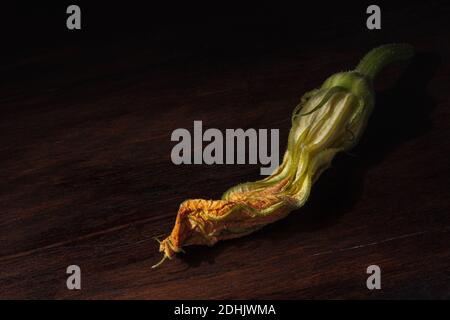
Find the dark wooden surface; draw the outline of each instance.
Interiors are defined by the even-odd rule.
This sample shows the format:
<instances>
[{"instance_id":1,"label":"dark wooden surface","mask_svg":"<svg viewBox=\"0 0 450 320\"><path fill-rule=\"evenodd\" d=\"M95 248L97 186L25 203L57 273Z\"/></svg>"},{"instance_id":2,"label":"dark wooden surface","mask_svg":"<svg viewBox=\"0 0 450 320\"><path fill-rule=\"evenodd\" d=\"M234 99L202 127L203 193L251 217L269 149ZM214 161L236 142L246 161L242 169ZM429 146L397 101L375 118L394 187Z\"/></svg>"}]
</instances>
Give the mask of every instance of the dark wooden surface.
<instances>
[{"instance_id":1,"label":"dark wooden surface","mask_svg":"<svg viewBox=\"0 0 450 320\"><path fill-rule=\"evenodd\" d=\"M9 36L18 51L6 46L1 65L0 115L0 298L100 299L347 298L450 298L450 210L449 177L450 90L448 5L440 1L406 6L387 7L383 14L383 30L370 32L365 29L363 5L349 12L338 10L339 17L309 12L306 22L286 22L280 14L272 25L256 14L251 23L242 18L233 24L230 14L189 26L163 27L146 32L144 21L121 32L120 26L81 30L78 35L52 29L66 18L48 22L46 39L38 38L41 31L19 30L19 37ZM340 154L315 186L307 205L283 220L245 238L218 243L215 247L195 247L154 271L150 267L161 258L153 237L170 232L179 204L187 198L217 198L231 185L260 178L258 165L176 166L170 162L171 132L179 127L192 130L193 120L202 120L205 128L279 128L282 153L290 124L290 113L303 93L315 87L334 72L352 68L366 51L377 45L391 41L412 43L419 53L409 65L396 65L384 71L377 80L377 106L362 141L350 154ZM378 264L382 271L382 290L369 291L365 286L367 265ZM82 269L82 291L69 291L66 287L66 268L74 263Z\"/></svg>"}]
</instances>

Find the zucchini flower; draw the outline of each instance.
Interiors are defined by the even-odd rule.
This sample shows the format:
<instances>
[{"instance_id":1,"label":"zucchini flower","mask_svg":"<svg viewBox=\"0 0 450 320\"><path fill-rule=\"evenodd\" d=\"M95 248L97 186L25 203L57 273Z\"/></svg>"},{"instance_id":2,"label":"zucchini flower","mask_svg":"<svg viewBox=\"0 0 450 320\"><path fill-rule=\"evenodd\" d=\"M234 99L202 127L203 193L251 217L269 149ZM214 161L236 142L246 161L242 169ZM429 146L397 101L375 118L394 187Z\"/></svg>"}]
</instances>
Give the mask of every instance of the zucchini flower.
<instances>
[{"instance_id":1,"label":"zucchini flower","mask_svg":"<svg viewBox=\"0 0 450 320\"><path fill-rule=\"evenodd\" d=\"M213 245L218 241L244 236L287 216L290 212L303 206L307 200L313 184L324 170L328 168L337 152L349 150L358 142L366 126L374 105L373 79L383 67L393 62L410 58L413 54L413 48L406 44L390 44L373 49L363 58L354 70L335 74L326 79L322 86L303 95L300 102L295 108L292 115L292 124L289 135L287 148L281 164L272 175L262 180L240 184L226 191L220 200L209 200L197 199L184 201L180 206L173 230L167 238L161 241L159 249L164 255L162 260L153 267L159 266L166 258L170 258L182 251L182 247L190 245Z\"/></svg>"}]
</instances>

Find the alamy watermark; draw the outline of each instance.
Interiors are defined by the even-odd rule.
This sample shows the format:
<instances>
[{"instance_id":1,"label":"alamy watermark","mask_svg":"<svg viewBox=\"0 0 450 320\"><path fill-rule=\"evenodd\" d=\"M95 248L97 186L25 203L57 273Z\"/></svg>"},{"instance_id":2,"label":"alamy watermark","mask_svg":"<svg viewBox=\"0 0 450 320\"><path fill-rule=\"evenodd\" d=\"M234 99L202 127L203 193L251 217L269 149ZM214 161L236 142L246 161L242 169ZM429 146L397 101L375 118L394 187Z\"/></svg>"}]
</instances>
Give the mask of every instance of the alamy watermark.
<instances>
[{"instance_id":1,"label":"alamy watermark","mask_svg":"<svg viewBox=\"0 0 450 320\"><path fill-rule=\"evenodd\" d=\"M203 125L202 121L194 121L193 136L190 131L184 128L180 128L173 131L171 137L171 141L179 142L173 147L171 154L171 159L173 163L177 165L184 164L206 164L210 165L215 164L258 164L258 162L264 166L260 170L260 175L270 175L279 164L279 129L271 129L226 129L225 134L217 128L209 128L203 132ZM269 147L269 132L270 134L270 150ZM204 147L203 145L204 141L208 144Z\"/></svg>"},{"instance_id":2,"label":"alamy watermark","mask_svg":"<svg viewBox=\"0 0 450 320\"><path fill-rule=\"evenodd\" d=\"M366 272L366 273L371 275L366 279L366 285L369 290L372 290L377 289L377 290L381 289L381 268L377 265L371 265L367 267Z\"/></svg>"},{"instance_id":3,"label":"alamy watermark","mask_svg":"<svg viewBox=\"0 0 450 320\"><path fill-rule=\"evenodd\" d=\"M367 19L366 21L366 25L369 30L377 30L381 29L381 10L379 6L377 5L371 5L367 7L366 12L368 14L370 14Z\"/></svg>"},{"instance_id":4,"label":"alamy watermark","mask_svg":"<svg viewBox=\"0 0 450 320\"><path fill-rule=\"evenodd\" d=\"M77 265L71 265L67 267L66 272L69 275L66 281L66 285L69 290L80 290L81 288L81 268Z\"/></svg>"},{"instance_id":5,"label":"alamy watermark","mask_svg":"<svg viewBox=\"0 0 450 320\"><path fill-rule=\"evenodd\" d=\"M66 13L70 15L67 17L66 23L66 27L70 30L80 30L81 28L81 10L79 6L77 5L71 5L67 7L66 12Z\"/></svg>"}]
</instances>

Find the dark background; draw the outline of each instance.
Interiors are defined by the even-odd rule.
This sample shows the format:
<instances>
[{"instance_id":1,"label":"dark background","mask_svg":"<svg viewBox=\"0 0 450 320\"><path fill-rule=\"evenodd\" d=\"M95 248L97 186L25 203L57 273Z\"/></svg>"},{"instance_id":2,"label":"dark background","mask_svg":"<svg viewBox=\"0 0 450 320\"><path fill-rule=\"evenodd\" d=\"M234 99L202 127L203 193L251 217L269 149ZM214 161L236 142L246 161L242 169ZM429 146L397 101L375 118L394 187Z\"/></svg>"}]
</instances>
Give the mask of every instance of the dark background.
<instances>
[{"instance_id":1,"label":"dark background","mask_svg":"<svg viewBox=\"0 0 450 320\"><path fill-rule=\"evenodd\" d=\"M0 116L0 298L101 299L229 299L368 298L383 299L416 298L450 298L449 145L449 55L450 6L444 1L378 3L382 10L382 30L366 30L367 3L316 2L305 5L258 4L234 5L169 3L150 6L139 3L77 2L82 11L82 31L66 30L66 7L73 3L1 5ZM170 233L179 204L187 198L218 198L232 184L259 179L259 165L174 166L170 160L172 130L182 128L192 129L194 120L202 120L205 128L279 128L282 153L290 126L290 114L303 93L320 85L332 73L353 68L364 53L376 46L392 42L408 42L415 46L418 55L409 63L389 67L376 79L377 105L364 137L352 152L339 155L313 188L308 204L283 220L245 238L218 243L215 247L187 247L187 253L155 270L150 267L161 258L154 236ZM73 263L82 269L82 291L71 291L66 288L66 268ZM371 291L366 288L366 268L373 263L382 269L382 290Z\"/></svg>"}]
</instances>

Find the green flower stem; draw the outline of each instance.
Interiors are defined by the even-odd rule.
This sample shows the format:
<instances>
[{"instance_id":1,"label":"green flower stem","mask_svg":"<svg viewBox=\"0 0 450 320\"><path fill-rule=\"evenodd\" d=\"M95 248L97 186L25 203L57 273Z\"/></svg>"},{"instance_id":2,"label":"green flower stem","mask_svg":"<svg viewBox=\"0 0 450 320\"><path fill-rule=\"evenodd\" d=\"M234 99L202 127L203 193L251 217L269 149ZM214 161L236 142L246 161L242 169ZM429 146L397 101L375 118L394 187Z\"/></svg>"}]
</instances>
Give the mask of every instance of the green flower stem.
<instances>
[{"instance_id":1,"label":"green flower stem","mask_svg":"<svg viewBox=\"0 0 450 320\"><path fill-rule=\"evenodd\" d=\"M388 44L376 48L367 53L359 63L355 70L373 80L376 75L386 66L394 62L402 60L406 60L412 57L414 53L414 50L412 46L408 44Z\"/></svg>"}]
</instances>

